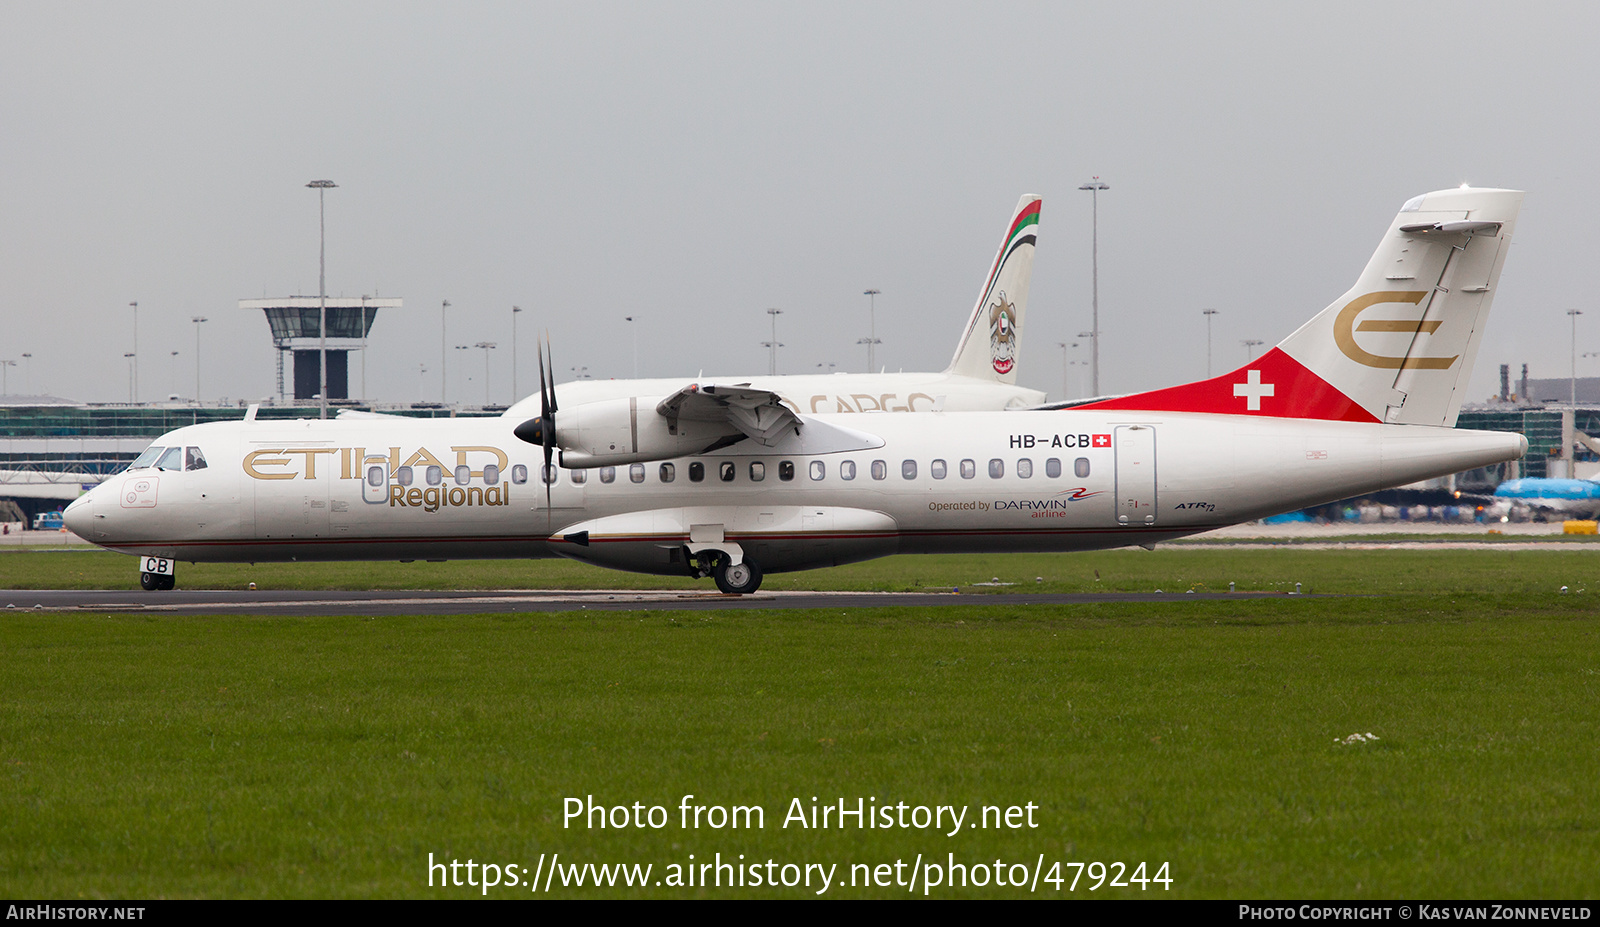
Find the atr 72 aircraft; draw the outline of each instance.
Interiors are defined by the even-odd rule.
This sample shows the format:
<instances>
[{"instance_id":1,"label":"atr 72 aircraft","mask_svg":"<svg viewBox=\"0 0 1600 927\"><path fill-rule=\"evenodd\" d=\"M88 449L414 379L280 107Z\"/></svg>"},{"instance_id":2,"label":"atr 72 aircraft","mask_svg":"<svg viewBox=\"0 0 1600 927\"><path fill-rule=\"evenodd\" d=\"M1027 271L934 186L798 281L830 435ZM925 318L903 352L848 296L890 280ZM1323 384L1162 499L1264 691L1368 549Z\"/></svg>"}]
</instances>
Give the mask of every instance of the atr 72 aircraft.
<instances>
[{"instance_id":1,"label":"atr 72 aircraft","mask_svg":"<svg viewBox=\"0 0 1600 927\"><path fill-rule=\"evenodd\" d=\"M1018 360L1042 200L1037 195L1023 195L1015 208L948 368L938 373L885 373L698 378L707 382L738 383L777 394L781 402L797 413L980 411L1026 408L1043 404L1046 394L1016 385ZM572 406L597 401L669 395L686 384L683 379L638 379L634 380L577 380L559 386L563 401ZM520 422L538 413L539 397L529 397L507 409L505 417Z\"/></svg>"},{"instance_id":2,"label":"atr 72 aircraft","mask_svg":"<svg viewBox=\"0 0 1600 927\"><path fill-rule=\"evenodd\" d=\"M1453 429L1522 199L1517 191L1463 188L1426 194L1406 202L1353 288L1262 357L1224 376L1062 410L870 416L797 412L772 392L742 385L691 384L665 396L640 396L564 405L542 384L540 415L527 419L241 421L188 426L163 435L130 469L75 501L64 513L69 528L103 547L139 555L145 588L172 588L175 561L247 561L565 557L627 571L712 577L725 593L753 593L766 572L798 570L911 552L1067 551L1141 545L1519 457L1528 447L1522 435Z\"/></svg>"}]
</instances>

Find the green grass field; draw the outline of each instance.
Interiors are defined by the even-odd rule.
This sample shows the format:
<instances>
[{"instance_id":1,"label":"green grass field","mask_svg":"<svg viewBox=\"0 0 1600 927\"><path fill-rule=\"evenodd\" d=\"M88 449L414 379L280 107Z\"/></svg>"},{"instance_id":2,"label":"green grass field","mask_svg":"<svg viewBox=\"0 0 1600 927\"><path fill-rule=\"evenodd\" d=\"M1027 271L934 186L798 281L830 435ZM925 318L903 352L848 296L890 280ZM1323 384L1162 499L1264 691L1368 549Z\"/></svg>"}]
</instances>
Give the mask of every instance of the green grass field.
<instances>
[{"instance_id":1,"label":"green grass field","mask_svg":"<svg viewBox=\"0 0 1600 927\"><path fill-rule=\"evenodd\" d=\"M1486 550L1365 550L1243 549L1173 546L1151 551L1137 549L1068 554L927 555L893 557L835 568L766 576L762 590L910 591L959 587L963 593L1008 592L1076 592L1227 591L1229 581L1240 591L1292 591L1298 581L1303 591L1355 594L1434 592L1541 594L1565 585L1575 592L1599 574L1600 544L1550 551L1521 550L1511 547ZM535 589L654 589L715 590L710 581L617 572L566 560L505 561L231 564L178 564L178 589L242 590L254 581L260 589L440 590ZM0 589L138 589L137 558L100 550L0 552ZM972 586L997 579L1015 586Z\"/></svg>"},{"instance_id":2,"label":"green grass field","mask_svg":"<svg viewBox=\"0 0 1600 927\"><path fill-rule=\"evenodd\" d=\"M480 897L480 888L428 886L428 857L535 867L543 853L571 863L651 863L651 881L671 879L667 865L724 861L838 864L827 897L905 897L905 886L850 886L851 865L924 861L1045 865L1040 896L1488 898L1593 897L1600 872L1600 654L1588 551L1309 551L1184 549L1041 557L903 558L773 579L773 586L862 589L960 585L997 576L1031 590L1290 589L1368 595L1080 606L822 611L655 612L428 618L196 618L19 612L0 617L0 892L13 897ZM364 585L370 588L652 586L654 581L562 563L459 564L179 568L181 584ZM791 798L915 805L1037 806L1035 828L962 830L812 830L781 826ZM114 554L0 554L0 584L126 588L131 560ZM1053 861L1169 864L1170 886L1057 890L1046 880ZM564 829L562 799L590 795L605 805L663 805L671 814L666 828ZM560 888L554 897L808 897L813 888ZM764 829L681 829L676 808L688 793L701 805L762 805ZM1026 887L935 887L935 897L1009 897ZM521 886L490 888L488 898L541 897Z\"/></svg>"}]
</instances>

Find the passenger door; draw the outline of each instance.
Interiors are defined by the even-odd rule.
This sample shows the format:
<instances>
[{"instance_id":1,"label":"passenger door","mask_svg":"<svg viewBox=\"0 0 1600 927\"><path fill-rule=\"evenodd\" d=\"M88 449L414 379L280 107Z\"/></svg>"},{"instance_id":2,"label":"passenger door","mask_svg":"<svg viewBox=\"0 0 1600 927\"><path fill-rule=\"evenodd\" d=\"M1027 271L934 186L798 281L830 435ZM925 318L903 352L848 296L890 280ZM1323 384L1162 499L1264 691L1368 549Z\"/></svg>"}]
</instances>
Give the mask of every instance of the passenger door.
<instances>
[{"instance_id":1,"label":"passenger door","mask_svg":"<svg viewBox=\"0 0 1600 927\"><path fill-rule=\"evenodd\" d=\"M1117 426L1115 447L1116 517L1118 525L1150 525L1156 523L1156 445L1155 430L1151 425Z\"/></svg>"}]
</instances>

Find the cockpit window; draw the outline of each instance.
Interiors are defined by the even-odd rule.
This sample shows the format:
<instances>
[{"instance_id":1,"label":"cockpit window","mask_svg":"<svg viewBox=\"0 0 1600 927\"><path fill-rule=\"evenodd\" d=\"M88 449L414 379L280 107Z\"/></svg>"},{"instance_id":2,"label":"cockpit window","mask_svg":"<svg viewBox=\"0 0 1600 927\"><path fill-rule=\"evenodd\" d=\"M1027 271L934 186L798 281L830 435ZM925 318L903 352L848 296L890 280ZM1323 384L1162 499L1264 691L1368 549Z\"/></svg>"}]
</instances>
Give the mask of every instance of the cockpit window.
<instances>
[{"instance_id":1,"label":"cockpit window","mask_svg":"<svg viewBox=\"0 0 1600 927\"><path fill-rule=\"evenodd\" d=\"M155 465L156 469L171 470L183 470L183 447L170 447L163 453Z\"/></svg>"},{"instance_id":2,"label":"cockpit window","mask_svg":"<svg viewBox=\"0 0 1600 927\"><path fill-rule=\"evenodd\" d=\"M129 469L136 469L147 468L153 465L154 461L159 458L166 448L161 446L151 446L142 453L130 464Z\"/></svg>"},{"instance_id":3,"label":"cockpit window","mask_svg":"<svg viewBox=\"0 0 1600 927\"><path fill-rule=\"evenodd\" d=\"M190 471L203 469L207 468L207 462L200 448L192 446L186 448L186 458L185 469Z\"/></svg>"}]
</instances>

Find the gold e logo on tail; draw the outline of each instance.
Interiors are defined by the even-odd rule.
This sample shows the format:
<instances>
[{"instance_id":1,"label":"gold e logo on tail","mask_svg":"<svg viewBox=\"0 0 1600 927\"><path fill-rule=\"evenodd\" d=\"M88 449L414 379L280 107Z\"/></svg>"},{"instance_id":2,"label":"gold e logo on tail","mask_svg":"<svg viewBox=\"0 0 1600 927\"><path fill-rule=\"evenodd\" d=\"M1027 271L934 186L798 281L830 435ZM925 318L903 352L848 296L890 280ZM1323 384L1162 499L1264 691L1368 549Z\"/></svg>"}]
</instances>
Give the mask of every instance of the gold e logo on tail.
<instances>
[{"instance_id":1,"label":"gold e logo on tail","mask_svg":"<svg viewBox=\"0 0 1600 927\"><path fill-rule=\"evenodd\" d=\"M1418 304L1428 295L1426 291L1379 291L1362 296L1348 303L1337 315L1334 322L1334 339L1340 350L1353 361L1366 366L1383 369L1410 369L1441 370L1451 368L1461 356L1441 357L1422 357L1377 355L1362 349L1355 341L1354 332L1368 332L1431 334L1442 324L1439 320L1366 320L1355 326L1356 317L1372 306L1388 303Z\"/></svg>"},{"instance_id":2,"label":"gold e logo on tail","mask_svg":"<svg viewBox=\"0 0 1600 927\"><path fill-rule=\"evenodd\" d=\"M991 333L991 348L992 366L996 373L1004 375L1012 371L1015 360L1017 334L1014 303L1007 301L1005 294L1002 290L998 295L996 301L990 305L989 318Z\"/></svg>"}]
</instances>

